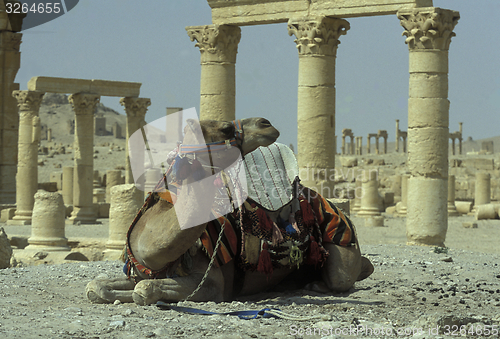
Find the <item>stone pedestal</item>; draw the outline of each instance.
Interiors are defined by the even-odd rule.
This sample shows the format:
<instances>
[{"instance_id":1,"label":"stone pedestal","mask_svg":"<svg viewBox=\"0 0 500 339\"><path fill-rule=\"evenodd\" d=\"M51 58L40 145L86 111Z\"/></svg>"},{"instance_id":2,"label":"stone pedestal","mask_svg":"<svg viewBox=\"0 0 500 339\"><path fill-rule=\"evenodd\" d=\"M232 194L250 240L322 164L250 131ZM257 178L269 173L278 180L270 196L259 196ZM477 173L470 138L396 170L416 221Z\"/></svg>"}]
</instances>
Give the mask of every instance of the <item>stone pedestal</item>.
<instances>
[{"instance_id":1,"label":"stone pedestal","mask_svg":"<svg viewBox=\"0 0 500 339\"><path fill-rule=\"evenodd\" d=\"M24 250L49 251L68 251L67 240L65 236L65 208L62 195L56 192L53 193L40 190L35 195L35 203L33 213L32 231L31 236L28 240L29 245Z\"/></svg>"},{"instance_id":2,"label":"stone pedestal","mask_svg":"<svg viewBox=\"0 0 500 339\"><path fill-rule=\"evenodd\" d=\"M340 42L339 37L345 34L350 27L347 20L321 17L316 20L289 20L288 25L288 34L296 36L295 40L299 56L298 93L298 161L301 179L303 185L311 188L325 197L333 197L334 193L335 145L335 67L337 47Z\"/></svg>"},{"instance_id":3,"label":"stone pedestal","mask_svg":"<svg viewBox=\"0 0 500 339\"><path fill-rule=\"evenodd\" d=\"M452 31L459 19L459 12L430 7L428 8L402 9L398 13L398 17L401 21L409 48L409 70L410 76L408 110L408 169L410 173L408 185L408 208L406 225L407 245L423 245L444 246L447 228L448 168L449 107L448 94L448 51L451 39L455 35Z\"/></svg>"},{"instance_id":4,"label":"stone pedestal","mask_svg":"<svg viewBox=\"0 0 500 339\"><path fill-rule=\"evenodd\" d=\"M31 224L31 220L34 203L34 195L37 191L38 187L38 167L37 162L38 150L38 146L40 139L40 126L39 109L44 94L43 92L21 91L14 91L13 96L17 99L19 107L19 128L18 151L18 159L16 181L16 211L13 220L8 221L8 225L26 225Z\"/></svg>"},{"instance_id":5,"label":"stone pedestal","mask_svg":"<svg viewBox=\"0 0 500 339\"><path fill-rule=\"evenodd\" d=\"M109 216L109 238L106 244L106 251L118 251L120 254L123 250L126 242L126 235L130 225L143 204L143 193L136 188L135 184L126 184L122 185L118 185L111 188L111 200Z\"/></svg>"},{"instance_id":6,"label":"stone pedestal","mask_svg":"<svg viewBox=\"0 0 500 339\"><path fill-rule=\"evenodd\" d=\"M110 191L112 187L123 184L121 170L108 170L106 173L106 202L110 203L111 201L111 191Z\"/></svg>"},{"instance_id":7,"label":"stone pedestal","mask_svg":"<svg viewBox=\"0 0 500 339\"><path fill-rule=\"evenodd\" d=\"M354 205L352 209L353 213L358 213L361 208L361 201L363 194L362 181L360 180L356 180L355 185L355 192Z\"/></svg>"},{"instance_id":8,"label":"stone pedestal","mask_svg":"<svg viewBox=\"0 0 500 339\"><path fill-rule=\"evenodd\" d=\"M379 208L379 203L378 184L377 175L378 175L376 171L370 171L368 177L362 183L363 194L361 198L361 207L358 213L358 216L372 217L381 215Z\"/></svg>"},{"instance_id":9,"label":"stone pedestal","mask_svg":"<svg viewBox=\"0 0 500 339\"><path fill-rule=\"evenodd\" d=\"M449 175L448 180L448 216L458 216L459 214L456 208L455 203L455 176L453 175Z\"/></svg>"},{"instance_id":10,"label":"stone pedestal","mask_svg":"<svg viewBox=\"0 0 500 339\"><path fill-rule=\"evenodd\" d=\"M204 26L194 26L186 27L187 32L191 40L198 42L194 45L199 48L201 55L200 109L200 119L207 119L223 121L230 121L235 119L235 68L237 49L241 36L241 30L238 26L218 25L206 25Z\"/></svg>"},{"instance_id":11,"label":"stone pedestal","mask_svg":"<svg viewBox=\"0 0 500 339\"><path fill-rule=\"evenodd\" d=\"M134 180L131 167L129 149L129 140L130 136L146 124L145 121L145 116L148 108L151 104L151 100L147 98L132 98L128 97L126 98L121 98L120 101L121 105L125 107L127 117L126 134L126 150L125 183L134 183ZM140 154L134 154L134 161L144 161L144 148L135 147L133 152L140 152Z\"/></svg>"},{"instance_id":12,"label":"stone pedestal","mask_svg":"<svg viewBox=\"0 0 500 339\"><path fill-rule=\"evenodd\" d=\"M66 205L73 205L73 188L74 172L74 168L72 167L66 166L68 167L63 167L62 178L62 191L64 203Z\"/></svg>"},{"instance_id":13,"label":"stone pedestal","mask_svg":"<svg viewBox=\"0 0 500 339\"><path fill-rule=\"evenodd\" d=\"M73 223L91 224L96 222L96 214L93 207L93 148L94 114L96 107L100 99L99 95L79 93L69 95L69 101L72 105L75 112L75 127L74 152L74 171L73 194L73 210L68 222Z\"/></svg>"},{"instance_id":14,"label":"stone pedestal","mask_svg":"<svg viewBox=\"0 0 500 339\"><path fill-rule=\"evenodd\" d=\"M14 83L20 64L20 47L22 34L11 31L7 26L0 27L0 203L5 204L13 204L16 200L16 180L18 148L18 133L19 125L18 102L12 95L14 91L19 90L19 83ZM4 24L9 24L7 20Z\"/></svg>"}]
</instances>

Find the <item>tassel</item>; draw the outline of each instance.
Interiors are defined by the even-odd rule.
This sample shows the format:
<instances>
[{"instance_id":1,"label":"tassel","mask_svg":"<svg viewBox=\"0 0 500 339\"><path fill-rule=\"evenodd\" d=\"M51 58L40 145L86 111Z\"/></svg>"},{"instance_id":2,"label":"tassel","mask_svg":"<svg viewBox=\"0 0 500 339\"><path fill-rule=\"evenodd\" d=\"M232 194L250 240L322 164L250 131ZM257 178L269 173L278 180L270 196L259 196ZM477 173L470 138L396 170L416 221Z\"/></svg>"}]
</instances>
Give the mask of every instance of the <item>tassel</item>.
<instances>
[{"instance_id":1,"label":"tassel","mask_svg":"<svg viewBox=\"0 0 500 339\"><path fill-rule=\"evenodd\" d=\"M191 172L194 179L198 181L199 180L203 179L205 177L205 173L201 164L197 159L195 159L192 161L191 168Z\"/></svg>"},{"instance_id":2,"label":"tassel","mask_svg":"<svg viewBox=\"0 0 500 339\"><path fill-rule=\"evenodd\" d=\"M300 202L300 206L304 223L308 225L314 224L315 222L315 217L310 204L306 201L308 200L303 200L301 201Z\"/></svg>"},{"instance_id":3,"label":"tassel","mask_svg":"<svg viewBox=\"0 0 500 339\"><path fill-rule=\"evenodd\" d=\"M297 232L292 225L293 224L288 224L285 229L287 234L293 234L297 233Z\"/></svg>"},{"instance_id":4,"label":"tassel","mask_svg":"<svg viewBox=\"0 0 500 339\"><path fill-rule=\"evenodd\" d=\"M289 220L290 223L293 228L297 233L298 234L300 234L301 233L294 216L293 213L290 213Z\"/></svg>"},{"instance_id":5,"label":"tassel","mask_svg":"<svg viewBox=\"0 0 500 339\"><path fill-rule=\"evenodd\" d=\"M295 245L294 244L291 248L290 253L290 264L292 265L296 265L298 269L303 261L303 254L299 247Z\"/></svg>"},{"instance_id":6,"label":"tassel","mask_svg":"<svg viewBox=\"0 0 500 339\"><path fill-rule=\"evenodd\" d=\"M269 246L267 243L264 243L261 253L260 253L258 262L257 271L262 273L268 276L269 277L273 272L273 268L271 259L270 254L268 250Z\"/></svg>"},{"instance_id":7,"label":"tassel","mask_svg":"<svg viewBox=\"0 0 500 339\"><path fill-rule=\"evenodd\" d=\"M318 244L315 240L314 236L311 236L310 239L311 240L309 248L309 254L306 263L310 265L315 265L315 266L322 261L322 257L320 249Z\"/></svg>"},{"instance_id":8,"label":"tassel","mask_svg":"<svg viewBox=\"0 0 500 339\"><path fill-rule=\"evenodd\" d=\"M262 208L258 208L256 212L258 217L261 228L262 228L267 231L271 231L273 227L273 223L271 219L270 219Z\"/></svg>"},{"instance_id":9,"label":"tassel","mask_svg":"<svg viewBox=\"0 0 500 339\"><path fill-rule=\"evenodd\" d=\"M277 245L279 243L283 241L283 237L281 231L276 223L273 222L272 228L273 226L272 233L272 241L273 245Z\"/></svg>"}]
</instances>

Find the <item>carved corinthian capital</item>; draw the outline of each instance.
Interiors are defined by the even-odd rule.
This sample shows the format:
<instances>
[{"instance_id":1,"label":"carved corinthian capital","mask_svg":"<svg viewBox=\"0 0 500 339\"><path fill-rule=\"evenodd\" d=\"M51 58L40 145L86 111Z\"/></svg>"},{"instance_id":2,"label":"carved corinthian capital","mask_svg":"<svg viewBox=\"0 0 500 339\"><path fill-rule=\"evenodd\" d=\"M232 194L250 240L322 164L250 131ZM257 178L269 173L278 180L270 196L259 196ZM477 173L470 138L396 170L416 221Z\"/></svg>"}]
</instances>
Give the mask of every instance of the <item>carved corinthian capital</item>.
<instances>
[{"instance_id":1,"label":"carved corinthian capital","mask_svg":"<svg viewBox=\"0 0 500 339\"><path fill-rule=\"evenodd\" d=\"M68 100L72 105L73 108L76 115L93 115L95 111L97 105L100 101L100 96L95 94L80 93L76 93L69 96Z\"/></svg>"},{"instance_id":2,"label":"carved corinthian capital","mask_svg":"<svg viewBox=\"0 0 500 339\"><path fill-rule=\"evenodd\" d=\"M126 97L120 99L120 104L125 107L125 109L127 116L140 117L144 118L148 108L151 104L151 100L147 98L138 98Z\"/></svg>"},{"instance_id":3,"label":"carved corinthian capital","mask_svg":"<svg viewBox=\"0 0 500 339\"><path fill-rule=\"evenodd\" d=\"M20 90L15 90L12 94L15 99L17 100L19 109L19 113L21 116L26 115L34 117L34 116L38 116L39 109L45 92L32 91Z\"/></svg>"},{"instance_id":4,"label":"carved corinthian capital","mask_svg":"<svg viewBox=\"0 0 500 339\"><path fill-rule=\"evenodd\" d=\"M321 17L314 20L307 19L299 20L290 19L288 23L288 35L295 35L296 39L293 41L296 42L298 51L300 55L307 55L311 54L336 56L337 47L340 43L339 38L341 35L345 35L350 28L350 24L346 20L326 17Z\"/></svg>"},{"instance_id":5,"label":"carved corinthian capital","mask_svg":"<svg viewBox=\"0 0 500 339\"><path fill-rule=\"evenodd\" d=\"M192 26L186 27L187 33L192 41L198 41L194 46L199 47L201 55L201 62L224 62L235 63L238 44L241 38L241 30L238 26L220 25L206 25L204 26Z\"/></svg>"},{"instance_id":6,"label":"carved corinthian capital","mask_svg":"<svg viewBox=\"0 0 500 339\"><path fill-rule=\"evenodd\" d=\"M459 12L455 11L432 7L427 8L419 8L408 10L400 10L397 15L401 23L405 30L402 35L407 36L405 43L409 45L409 49L429 49L448 50L451 42L451 38L456 35L453 30L460 17Z\"/></svg>"}]
</instances>

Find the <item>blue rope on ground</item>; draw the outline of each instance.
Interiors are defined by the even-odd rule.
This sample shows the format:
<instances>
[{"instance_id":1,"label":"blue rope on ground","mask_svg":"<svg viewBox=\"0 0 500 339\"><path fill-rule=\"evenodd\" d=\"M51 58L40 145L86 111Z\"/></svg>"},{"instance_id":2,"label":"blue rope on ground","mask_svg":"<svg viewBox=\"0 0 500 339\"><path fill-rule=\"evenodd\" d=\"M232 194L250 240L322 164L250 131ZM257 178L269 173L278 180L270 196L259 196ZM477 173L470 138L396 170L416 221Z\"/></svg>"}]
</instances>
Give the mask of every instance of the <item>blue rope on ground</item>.
<instances>
[{"instance_id":1,"label":"blue rope on ground","mask_svg":"<svg viewBox=\"0 0 500 339\"><path fill-rule=\"evenodd\" d=\"M225 312L220 313L207 311L195 308L175 306L161 301L158 301L156 305L159 308L163 310L173 310L184 313L196 314L207 315L228 315L237 316L241 319L247 320L259 318L259 317L266 318L280 318L274 314L270 314L269 311L275 311L282 312L278 309L265 308L261 310L256 310Z\"/></svg>"}]
</instances>

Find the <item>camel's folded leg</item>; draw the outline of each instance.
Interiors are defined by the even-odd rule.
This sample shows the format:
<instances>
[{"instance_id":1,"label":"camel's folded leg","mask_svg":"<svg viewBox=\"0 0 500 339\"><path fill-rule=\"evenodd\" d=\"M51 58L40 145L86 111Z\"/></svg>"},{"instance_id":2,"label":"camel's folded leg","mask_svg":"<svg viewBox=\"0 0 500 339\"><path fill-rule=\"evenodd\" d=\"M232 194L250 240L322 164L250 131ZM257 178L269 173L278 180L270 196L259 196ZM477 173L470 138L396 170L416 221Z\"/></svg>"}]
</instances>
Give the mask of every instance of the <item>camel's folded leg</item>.
<instances>
[{"instance_id":1,"label":"camel's folded leg","mask_svg":"<svg viewBox=\"0 0 500 339\"><path fill-rule=\"evenodd\" d=\"M143 305L147 305L155 303L159 300L173 302L177 302L186 299L198 286L204 274L196 273L188 276L182 277L160 279L148 280L142 280L136 286L133 293L133 299L136 304ZM195 301L213 301L218 302L223 300L224 292L224 281L220 269L212 268L207 278L197 293L188 300Z\"/></svg>"},{"instance_id":2,"label":"camel's folded leg","mask_svg":"<svg viewBox=\"0 0 500 339\"><path fill-rule=\"evenodd\" d=\"M133 281L125 277L110 279L95 279L88 283L86 287L86 295L89 300L94 303L112 303L116 300L127 303L133 301L132 295L135 285Z\"/></svg>"},{"instance_id":3,"label":"camel's folded leg","mask_svg":"<svg viewBox=\"0 0 500 339\"><path fill-rule=\"evenodd\" d=\"M373 266L367 258L361 256L358 243L354 246L346 247L339 246L331 243L323 244L330 253L322 269L322 273L323 281L330 290L342 292L349 290L353 286L355 282L367 278L373 271Z\"/></svg>"}]
</instances>

